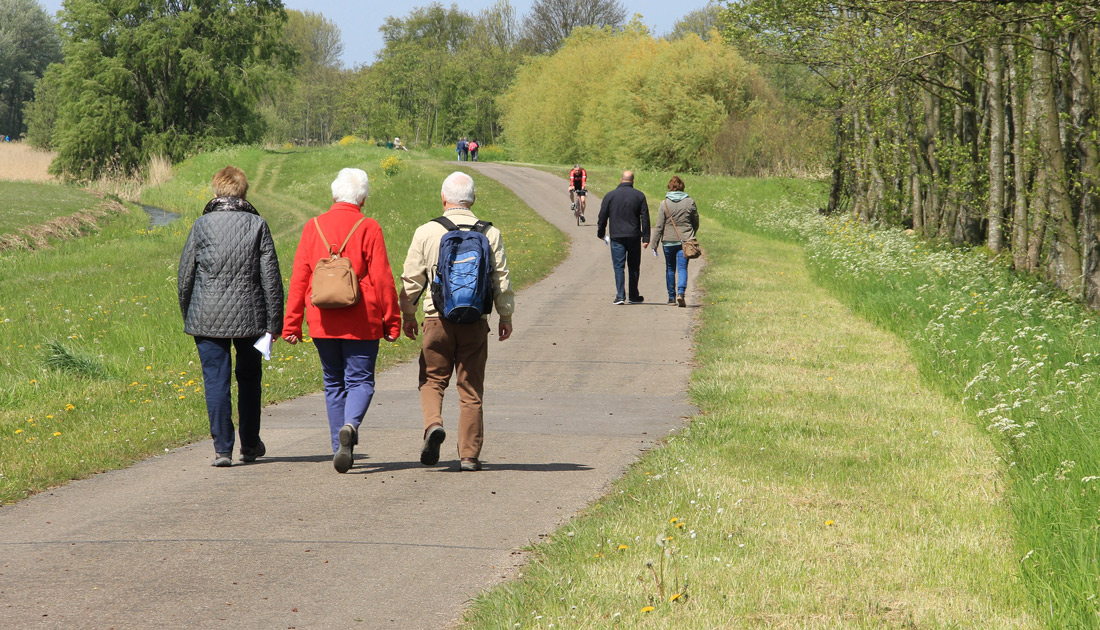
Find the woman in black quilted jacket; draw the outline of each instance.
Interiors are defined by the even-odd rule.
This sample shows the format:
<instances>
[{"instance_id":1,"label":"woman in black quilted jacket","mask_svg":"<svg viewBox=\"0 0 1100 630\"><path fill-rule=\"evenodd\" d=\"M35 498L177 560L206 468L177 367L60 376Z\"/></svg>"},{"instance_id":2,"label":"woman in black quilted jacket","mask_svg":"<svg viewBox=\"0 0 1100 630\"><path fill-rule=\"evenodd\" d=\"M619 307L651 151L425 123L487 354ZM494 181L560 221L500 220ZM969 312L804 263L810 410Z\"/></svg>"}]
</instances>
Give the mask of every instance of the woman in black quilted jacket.
<instances>
[{"instance_id":1,"label":"woman in black quilted jacket","mask_svg":"<svg viewBox=\"0 0 1100 630\"><path fill-rule=\"evenodd\" d=\"M265 454L266 448L259 436L262 380L261 352L254 346L267 332L276 340L281 333L283 317L283 284L274 245L267 223L246 199L248 184L244 173L236 167L228 166L216 173L211 184L215 195L193 225L181 256L178 274L178 295L186 333L194 337L202 367L207 408L215 452L214 467L230 467L235 439L230 391L232 368L231 348L236 347L240 461L250 462Z\"/></svg>"}]
</instances>

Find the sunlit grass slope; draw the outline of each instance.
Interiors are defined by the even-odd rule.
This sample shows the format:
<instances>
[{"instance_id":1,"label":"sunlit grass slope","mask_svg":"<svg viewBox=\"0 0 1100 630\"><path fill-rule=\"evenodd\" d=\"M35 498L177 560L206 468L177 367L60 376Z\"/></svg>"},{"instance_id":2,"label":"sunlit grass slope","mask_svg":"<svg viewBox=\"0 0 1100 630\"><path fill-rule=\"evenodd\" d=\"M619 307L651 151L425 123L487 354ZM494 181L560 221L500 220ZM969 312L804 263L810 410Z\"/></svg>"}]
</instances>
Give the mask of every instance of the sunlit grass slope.
<instances>
[{"instance_id":1,"label":"sunlit grass slope","mask_svg":"<svg viewBox=\"0 0 1100 630\"><path fill-rule=\"evenodd\" d=\"M820 190L798 182L686 178L705 218L700 234L708 264L702 280L705 292L690 396L702 411L686 429L643 458L609 494L538 547L522 578L479 596L465 618L468 628L567 628L1000 628L1033 627L1012 540L1012 522L1000 491L1006 469L970 411L924 385L905 344L855 315L811 279L800 247L738 231L726 225L727 213L762 211L783 199L813 200ZM638 184L655 204L669 174L640 174ZM617 183L618 172L589 169L592 188L601 192Z\"/></svg>"},{"instance_id":2,"label":"sunlit grass slope","mask_svg":"<svg viewBox=\"0 0 1100 630\"><path fill-rule=\"evenodd\" d=\"M398 175L384 176L379 162L392 151L359 145L324 149L279 151L243 148L200 155L179 166L174 180L144 193L143 202L183 214L181 221L153 230L139 209L108 223L101 233L40 251L0 254L0 503L11 502L56 483L117 467L208 435L200 371L192 338L184 334L175 289L178 258L190 226L211 196L209 182L213 173L229 163L241 167L250 178L249 198L271 225L286 282L304 221L331 205L330 183L342 166L364 167L371 177L371 193L364 211L382 224L391 264L397 276L415 226L441 213L439 190L443 179L453 168L426 160L410 161ZM477 213L502 229L516 284L523 286L546 274L566 252L564 238L499 185L478 176ZM320 372L312 346L279 343L265 373L265 402L273 402L320 389ZM417 344L404 340L383 346L381 361L384 366L413 355Z\"/></svg>"}]
</instances>

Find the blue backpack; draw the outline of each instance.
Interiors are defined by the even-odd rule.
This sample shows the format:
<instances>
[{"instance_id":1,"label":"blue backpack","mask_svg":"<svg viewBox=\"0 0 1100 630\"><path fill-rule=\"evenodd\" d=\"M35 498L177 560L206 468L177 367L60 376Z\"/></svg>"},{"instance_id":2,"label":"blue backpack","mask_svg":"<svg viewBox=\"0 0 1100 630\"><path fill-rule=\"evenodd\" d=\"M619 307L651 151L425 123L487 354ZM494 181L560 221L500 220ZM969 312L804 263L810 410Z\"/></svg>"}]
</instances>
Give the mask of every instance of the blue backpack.
<instances>
[{"instance_id":1,"label":"blue backpack","mask_svg":"<svg viewBox=\"0 0 1100 630\"><path fill-rule=\"evenodd\" d=\"M445 217L439 217L432 220L444 226L448 231L442 236L435 276L431 284L431 293L434 306L441 316L454 323L472 323L491 312L494 298L493 281L493 256L486 233L491 223L479 220L474 225L460 227Z\"/></svg>"}]
</instances>

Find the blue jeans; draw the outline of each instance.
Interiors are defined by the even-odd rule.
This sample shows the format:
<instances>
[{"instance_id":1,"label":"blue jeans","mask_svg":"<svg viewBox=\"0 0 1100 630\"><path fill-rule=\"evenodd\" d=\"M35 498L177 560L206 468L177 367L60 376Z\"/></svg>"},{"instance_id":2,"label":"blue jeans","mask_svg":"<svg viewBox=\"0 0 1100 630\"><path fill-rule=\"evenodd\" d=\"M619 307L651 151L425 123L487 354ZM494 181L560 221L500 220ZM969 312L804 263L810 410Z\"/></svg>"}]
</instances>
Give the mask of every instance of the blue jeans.
<instances>
[{"instance_id":1,"label":"blue jeans","mask_svg":"<svg viewBox=\"0 0 1100 630\"><path fill-rule=\"evenodd\" d=\"M683 254L682 244L663 245L666 265L666 282L669 299L674 299L678 295L686 295L688 261ZM677 283L677 271L680 275Z\"/></svg>"},{"instance_id":2,"label":"blue jeans","mask_svg":"<svg viewBox=\"0 0 1100 630\"><path fill-rule=\"evenodd\" d=\"M610 243L612 262L614 270L616 287L616 300L622 300L627 297L625 289L629 288L629 298L633 300L639 297L638 287L641 252L640 239L635 238L612 238ZM626 268L626 276L624 279L624 264ZM628 286L624 288L624 282Z\"/></svg>"},{"instance_id":3,"label":"blue jeans","mask_svg":"<svg viewBox=\"0 0 1100 630\"><path fill-rule=\"evenodd\" d=\"M318 352L322 367L326 406L333 453L337 451L339 444L338 436L341 428L346 424L351 424L357 431L370 405L375 389L375 367L379 346L379 340L358 340L323 338L314 338L313 342Z\"/></svg>"},{"instance_id":4,"label":"blue jeans","mask_svg":"<svg viewBox=\"0 0 1100 630\"><path fill-rule=\"evenodd\" d=\"M230 377L232 370L231 346L236 346L237 362L235 372L238 389L238 419L241 444L243 448L254 448L260 440L261 397L262 375L261 354L253 345L259 337L239 338L215 338L196 336L195 340L202 369L206 402L211 432L216 453L232 453L235 441L233 420Z\"/></svg>"}]
</instances>

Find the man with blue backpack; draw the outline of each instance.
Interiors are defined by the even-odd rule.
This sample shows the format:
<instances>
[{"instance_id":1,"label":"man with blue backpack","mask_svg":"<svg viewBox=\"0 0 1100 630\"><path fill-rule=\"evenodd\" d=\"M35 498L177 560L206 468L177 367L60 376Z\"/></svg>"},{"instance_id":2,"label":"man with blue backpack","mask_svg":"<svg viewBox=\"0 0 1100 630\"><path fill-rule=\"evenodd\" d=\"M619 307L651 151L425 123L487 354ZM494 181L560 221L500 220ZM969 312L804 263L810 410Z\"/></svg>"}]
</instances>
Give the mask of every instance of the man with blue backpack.
<instances>
[{"instance_id":1,"label":"man with blue backpack","mask_svg":"<svg viewBox=\"0 0 1100 630\"><path fill-rule=\"evenodd\" d=\"M460 404L458 446L461 471L479 471L484 432L482 404L486 361L488 355L489 315L495 305L499 317L498 338L502 342L511 336L514 300L501 233L490 223L479 220L470 209L475 200L474 182L469 175L457 171L444 180L441 192L443 215L418 227L414 234L403 268L400 298L404 335L414 340L422 333L419 380L420 401L424 424L421 463L430 466L438 463L440 446L446 437L442 421L442 401L452 374L456 374ZM422 332L416 320L417 303L423 300L424 319Z\"/></svg>"}]
</instances>

